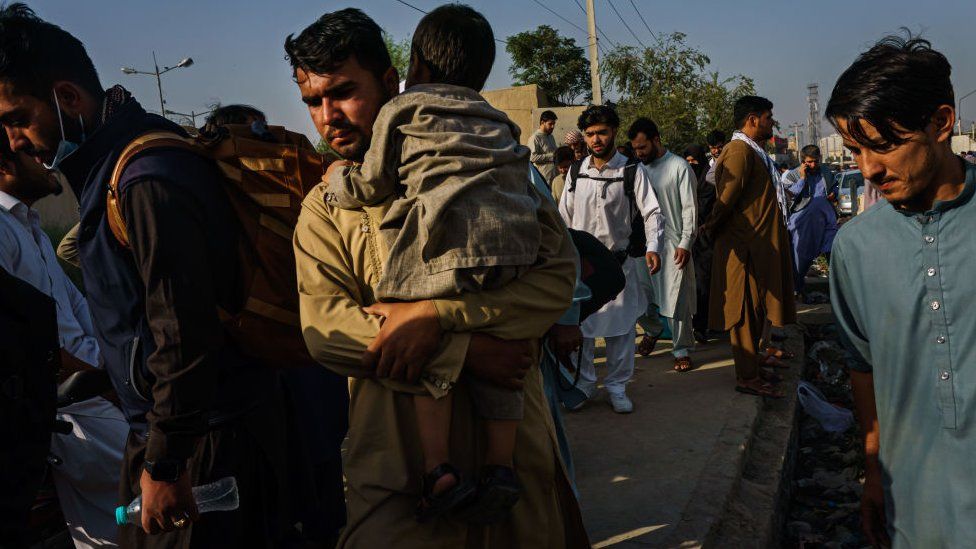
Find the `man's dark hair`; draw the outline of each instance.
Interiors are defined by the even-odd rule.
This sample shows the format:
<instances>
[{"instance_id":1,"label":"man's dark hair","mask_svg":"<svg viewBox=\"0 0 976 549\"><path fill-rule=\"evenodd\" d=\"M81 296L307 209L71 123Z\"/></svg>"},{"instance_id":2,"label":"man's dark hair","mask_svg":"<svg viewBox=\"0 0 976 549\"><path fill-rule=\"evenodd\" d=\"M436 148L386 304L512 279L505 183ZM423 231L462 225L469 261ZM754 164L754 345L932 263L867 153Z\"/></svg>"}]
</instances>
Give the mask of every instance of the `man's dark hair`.
<instances>
[{"instance_id":1,"label":"man's dark hair","mask_svg":"<svg viewBox=\"0 0 976 549\"><path fill-rule=\"evenodd\" d=\"M540 124L541 124L547 121L557 121L557 116L552 110L546 110L541 113L540 118Z\"/></svg>"},{"instance_id":2,"label":"man's dark hair","mask_svg":"<svg viewBox=\"0 0 976 549\"><path fill-rule=\"evenodd\" d=\"M462 86L478 90L484 86L493 65L495 54L494 36L490 24L481 14L469 6L461 4L447 4L433 10L422 18L413 35L411 49L412 62L421 62L431 71L431 82Z\"/></svg>"},{"instance_id":3,"label":"man's dark hair","mask_svg":"<svg viewBox=\"0 0 976 549\"><path fill-rule=\"evenodd\" d=\"M201 131L205 133L213 133L220 127L229 124L246 124L250 118L258 118L266 121L266 115L257 108L250 105L242 104L220 105L218 103L206 118L204 126Z\"/></svg>"},{"instance_id":4,"label":"man's dark hair","mask_svg":"<svg viewBox=\"0 0 976 549\"><path fill-rule=\"evenodd\" d=\"M596 124L606 124L611 127L618 128L620 124L619 116L612 107L604 105L591 105L581 113L578 119L578 128L583 132L587 128Z\"/></svg>"},{"instance_id":5,"label":"man's dark hair","mask_svg":"<svg viewBox=\"0 0 976 549\"><path fill-rule=\"evenodd\" d=\"M708 133L706 137L706 142L708 146L713 147L726 143L727 138L725 133L720 130L714 130Z\"/></svg>"},{"instance_id":6,"label":"man's dark hair","mask_svg":"<svg viewBox=\"0 0 976 549\"><path fill-rule=\"evenodd\" d=\"M26 5L19 2L0 7L0 80L10 81L18 92L32 95L38 98L52 99L52 85L58 81L71 81L98 99L102 98L104 93L95 68L82 43L72 35L59 27L41 19Z\"/></svg>"},{"instance_id":7,"label":"man's dark hair","mask_svg":"<svg viewBox=\"0 0 976 549\"><path fill-rule=\"evenodd\" d=\"M951 65L943 54L933 49L929 41L913 36L905 29L906 36L888 36L863 53L840 76L831 94L825 113L835 128L840 117L846 120L849 137L868 148L882 152L907 141L905 133L921 131L926 127L937 108L943 105L954 105L954 95L951 80ZM877 129L880 135L876 140L869 139L860 125L865 120Z\"/></svg>"},{"instance_id":8,"label":"man's dark hair","mask_svg":"<svg viewBox=\"0 0 976 549\"><path fill-rule=\"evenodd\" d=\"M811 145L806 146L801 149L800 154L800 160L809 157L821 158L821 152L820 148L816 145Z\"/></svg>"},{"instance_id":9,"label":"man's dark hair","mask_svg":"<svg viewBox=\"0 0 976 549\"><path fill-rule=\"evenodd\" d=\"M741 129L750 115L755 115L760 116L764 113L773 109L773 103L764 97L754 96L743 96L736 101L733 108L733 119L736 129Z\"/></svg>"},{"instance_id":10,"label":"man's dark hair","mask_svg":"<svg viewBox=\"0 0 976 549\"><path fill-rule=\"evenodd\" d=\"M296 38L292 33L287 37L284 45L287 57L293 68L293 73L300 69L317 74L324 74L334 71L343 63L353 56L362 67L374 74L380 80L392 64L386 45L383 39L382 29L369 17L360 10L351 7L334 12L325 14L306 28Z\"/></svg>"},{"instance_id":11,"label":"man's dark hair","mask_svg":"<svg viewBox=\"0 0 976 549\"><path fill-rule=\"evenodd\" d=\"M638 133L643 133L648 140L661 136L658 127L654 121L645 117L639 117L633 122L628 130L627 135L628 139L632 140L635 139Z\"/></svg>"},{"instance_id":12,"label":"man's dark hair","mask_svg":"<svg viewBox=\"0 0 976 549\"><path fill-rule=\"evenodd\" d=\"M575 154L572 148L564 145L557 148L554 153L554 163L558 165L564 162L569 161L571 162L575 160Z\"/></svg>"}]
</instances>

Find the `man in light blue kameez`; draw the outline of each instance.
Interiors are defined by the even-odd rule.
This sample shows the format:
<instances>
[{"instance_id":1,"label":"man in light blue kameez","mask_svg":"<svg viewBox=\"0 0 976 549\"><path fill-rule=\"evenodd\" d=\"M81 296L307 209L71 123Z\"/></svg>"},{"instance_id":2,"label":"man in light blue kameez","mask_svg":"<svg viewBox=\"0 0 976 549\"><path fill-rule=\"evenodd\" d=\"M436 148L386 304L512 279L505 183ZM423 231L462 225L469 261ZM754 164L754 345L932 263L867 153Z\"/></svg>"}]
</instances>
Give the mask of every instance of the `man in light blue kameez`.
<instances>
[{"instance_id":1,"label":"man in light blue kameez","mask_svg":"<svg viewBox=\"0 0 976 549\"><path fill-rule=\"evenodd\" d=\"M793 257L795 293L803 294L806 274L816 258L822 254L829 253L837 228L836 214L827 197L834 193L831 173L820 165L821 155L819 147L809 144L801 150L802 164L795 170L784 175L782 181L790 197L788 228L790 233ZM796 180L791 182L788 176L792 173L796 173Z\"/></svg>"},{"instance_id":2,"label":"man in light blue kameez","mask_svg":"<svg viewBox=\"0 0 976 549\"><path fill-rule=\"evenodd\" d=\"M976 457L976 263L976 167L953 154L950 143L956 116L950 64L923 39L888 37L858 58L839 78L825 112L843 138L863 174L887 199L843 225L834 242L830 272L831 299L840 334L851 354L851 381L865 448L865 478L861 510L862 526L872 545L931 549L973 547L976 542Z\"/></svg>"}]
</instances>

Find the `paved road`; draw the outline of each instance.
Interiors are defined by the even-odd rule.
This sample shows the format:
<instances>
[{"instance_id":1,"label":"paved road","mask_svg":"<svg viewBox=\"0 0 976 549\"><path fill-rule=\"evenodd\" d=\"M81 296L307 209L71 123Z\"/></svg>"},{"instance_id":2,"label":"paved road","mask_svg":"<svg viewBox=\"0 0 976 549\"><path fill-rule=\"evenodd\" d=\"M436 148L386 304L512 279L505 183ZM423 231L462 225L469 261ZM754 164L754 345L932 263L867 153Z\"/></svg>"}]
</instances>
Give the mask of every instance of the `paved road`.
<instances>
[{"instance_id":1,"label":"paved road","mask_svg":"<svg viewBox=\"0 0 976 549\"><path fill-rule=\"evenodd\" d=\"M663 547L675 544L676 527L694 492L697 499L709 493L707 468L715 469L714 459L709 464L709 458L720 449L719 437L731 414L740 414L751 405L745 399L754 399L734 392L734 376L728 340L719 340L699 347L693 356L699 366L695 371L681 374L674 372L669 343L661 342L652 357L637 359L635 376L628 387L628 393L636 407L631 415L619 415L612 412L603 390L579 412L566 412L565 419L575 459L584 520L595 548ZM598 376L603 377L602 358L597 358ZM725 498L726 492L719 489L714 498Z\"/></svg>"}]
</instances>

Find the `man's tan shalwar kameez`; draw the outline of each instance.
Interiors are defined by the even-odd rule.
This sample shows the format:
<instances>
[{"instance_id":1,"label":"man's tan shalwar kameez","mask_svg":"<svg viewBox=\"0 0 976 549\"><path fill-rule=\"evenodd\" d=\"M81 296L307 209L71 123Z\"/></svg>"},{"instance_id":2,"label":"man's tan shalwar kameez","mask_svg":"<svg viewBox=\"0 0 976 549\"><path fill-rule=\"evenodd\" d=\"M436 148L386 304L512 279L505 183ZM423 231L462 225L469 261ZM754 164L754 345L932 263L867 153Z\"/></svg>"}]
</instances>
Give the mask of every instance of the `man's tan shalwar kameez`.
<instances>
[{"instance_id":1,"label":"man's tan shalwar kameez","mask_svg":"<svg viewBox=\"0 0 976 549\"><path fill-rule=\"evenodd\" d=\"M576 501L567 480L559 457L553 422L543 393L541 371L532 367L524 381L524 420L520 422L514 463L524 490L509 520L486 528L444 519L421 525L414 519L424 465L411 392L418 392L418 386L382 379L350 379L350 425L344 464L347 481L348 522L338 547L363 548L540 548L589 547ZM302 324L307 344L314 358L334 372L353 378L361 374L360 356L379 331L379 320L364 313L361 308L372 304L387 252L377 228L392 201L359 210L343 210L325 203L325 185L319 185L306 197L295 235ZM439 352L425 369L421 384L434 397L454 391L450 454L456 465L470 474L477 473L486 449L481 422L474 410L462 370L471 332L490 327L493 334L508 339L538 338L561 316L571 300L575 278L575 250L555 209L549 200L540 200L541 256L552 258L499 289L434 301L446 333Z\"/></svg>"},{"instance_id":2,"label":"man's tan shalwar kameez","mask_svg":"<svg viewBox=\"0 0 976 549\"><path fill-rule=\"evenodd\" d=\"M795 322L796 311L793 290L789 235L780 210L776 190L766 167L755 151L746 142L734 140L724 147L715 167L717 196L714 208L702 231L714 241L710 305L710 329L730 330L737 377L741 380L754 379L758 374L759 358L757 351L765 322L781 327Z\"/></svg>"}]
</instances>

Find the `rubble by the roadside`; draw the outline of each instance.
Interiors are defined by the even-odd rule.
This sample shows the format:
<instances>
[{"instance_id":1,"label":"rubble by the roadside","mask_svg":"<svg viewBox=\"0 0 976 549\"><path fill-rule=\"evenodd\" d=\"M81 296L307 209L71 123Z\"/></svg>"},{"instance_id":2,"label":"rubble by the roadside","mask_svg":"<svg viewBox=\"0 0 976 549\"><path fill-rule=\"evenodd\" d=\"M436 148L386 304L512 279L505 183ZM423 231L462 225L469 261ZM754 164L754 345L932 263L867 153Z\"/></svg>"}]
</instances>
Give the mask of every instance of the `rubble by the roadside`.
<instances>
[{"instance_id":1,"label":"rubble by the roadside","mask_svg":"<svg viewBox=\"0 0 976 549\"><path fill-rule=\"evenodd\" d=\"M798 452L795 466L791 500L784 538L790 546L807 549L822 548L838 549L861 548L867 545L860 529L859 506L863 480L863 460L856 424L840 433L826 432L819 422L800 409L798 423ZM840 347L834 325L814 325L806 327L806 355L803 379L814 385L829 403L849 409L853 408L850 380L845 367L849 355Z\"/></svg>"}]
</instances>

